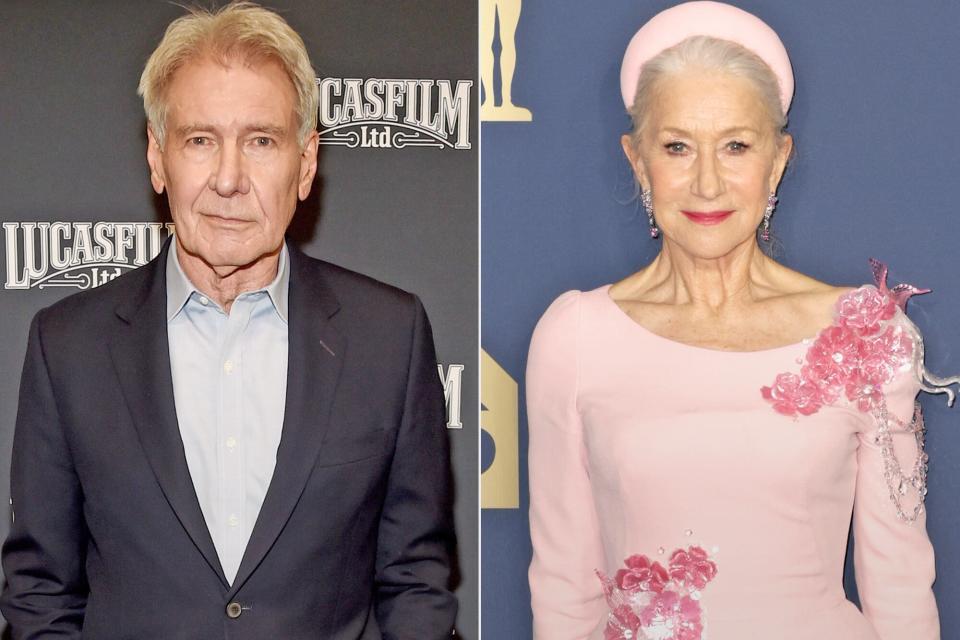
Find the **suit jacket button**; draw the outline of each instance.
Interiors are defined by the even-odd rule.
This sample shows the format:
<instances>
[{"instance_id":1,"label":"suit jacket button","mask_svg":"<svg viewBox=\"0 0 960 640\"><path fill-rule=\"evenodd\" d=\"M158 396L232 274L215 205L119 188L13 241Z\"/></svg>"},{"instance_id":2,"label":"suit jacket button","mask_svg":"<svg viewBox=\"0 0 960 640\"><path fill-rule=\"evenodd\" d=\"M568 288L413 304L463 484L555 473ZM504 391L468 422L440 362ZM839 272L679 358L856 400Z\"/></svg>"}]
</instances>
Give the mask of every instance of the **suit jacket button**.
<instances>
[{"instance_id":1,"label":"suit jacket button","mask_svg":"<svg viewBox=\"0 0 960 640\"><path fill-rule=\"evenodd\" d=\"M239 618L242 612L242 608L239 602L232 602L227 605L226 609L226 613L229 618L234 619Z\"/></svg>"}]
</instances>

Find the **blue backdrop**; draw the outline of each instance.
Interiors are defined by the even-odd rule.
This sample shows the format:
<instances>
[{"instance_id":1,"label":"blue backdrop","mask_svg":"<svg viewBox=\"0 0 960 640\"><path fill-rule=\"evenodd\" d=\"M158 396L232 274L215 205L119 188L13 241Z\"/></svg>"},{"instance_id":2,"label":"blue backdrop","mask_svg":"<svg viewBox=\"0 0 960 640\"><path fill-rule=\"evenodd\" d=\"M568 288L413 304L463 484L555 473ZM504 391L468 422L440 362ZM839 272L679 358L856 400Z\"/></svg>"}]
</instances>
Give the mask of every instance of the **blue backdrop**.
<instances>
[{"instance_id":1,"label":"blue backdrop","mask_svg":"<svg viewBox=\"0 0 960 640\"><path fill-rule=\"evenodd\" d=\"M908 311L925 336L928 369L939 374L960 372L960 314L958 187L960 60L960 2L929 0L919 5L890 0L743 1L734 3L766 20L780 35L793 60L797 90L789 118L798 151L782 184L774 230L784 244L782 259L789 266L831 283L856 285L872 281L867 261L872 255L890 264L890 283L910 282L935 292L912 300ZM512 101L533 111L533 122L483 122L482 127L482 346L520 385L520 509L484 509L482 516L482 637L500 640L531 637L526 569L531 555L527 520L526 427L522 400L526 351L534 324L553 298L567 289L590 289L634 272L655 254L618 139L629 125L619 94L619 65L626 43L641 23L673 2L626 0L525 3L517 30L517 61ZM944 640L960 639L960 536L960 408L946 409L943 396L921 396L928 425L927 449L930 456L928 526L937 554L937 593ZM493 437L483 434L482 463L487 468L496 451Z\"/></svg>"}]
</instances>

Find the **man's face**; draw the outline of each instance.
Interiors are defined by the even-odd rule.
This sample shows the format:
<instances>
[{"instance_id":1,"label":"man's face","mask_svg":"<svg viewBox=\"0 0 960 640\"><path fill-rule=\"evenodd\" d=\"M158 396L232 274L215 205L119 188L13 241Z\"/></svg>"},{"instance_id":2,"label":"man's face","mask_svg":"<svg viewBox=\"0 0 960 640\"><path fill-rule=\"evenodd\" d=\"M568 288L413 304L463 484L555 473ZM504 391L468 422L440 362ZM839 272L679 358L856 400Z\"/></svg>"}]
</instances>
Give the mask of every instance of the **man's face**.
<instances>
[{"instance_id":1,"label":"man's face","mask_svg":"<svg viewBox=\"0 0 960 640\"><path fill-rule=\"evenodd\" d=\"M307 197L316 171L317 134L313 131L300 148L295 88L278 63L268 61L250 65L236 59L225 66L212 60L202 59L187 63L176 72L167 90L166 136L162 149L150 130L148 154L152 183L158 194L166 189L180 247L224 276L278 252L299 199Z\"/></svg>"}]
</instances>

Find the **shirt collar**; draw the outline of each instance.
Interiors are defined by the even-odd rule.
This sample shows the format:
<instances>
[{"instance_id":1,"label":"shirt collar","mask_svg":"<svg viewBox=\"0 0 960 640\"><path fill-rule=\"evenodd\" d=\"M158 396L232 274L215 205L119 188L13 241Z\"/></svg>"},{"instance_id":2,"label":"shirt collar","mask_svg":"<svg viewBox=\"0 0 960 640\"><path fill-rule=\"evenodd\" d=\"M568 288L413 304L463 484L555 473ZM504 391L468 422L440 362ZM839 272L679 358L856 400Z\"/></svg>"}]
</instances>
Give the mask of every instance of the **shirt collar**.
<instances>
[{"instance_id":1,"label":"shirt collar","mask_svg":"<svg viewBox=\"0 0 960 640\"><path fill-rule=\"evenodd\" d=\"M168 252L166 264L166 286L167 296L166 313L168 322L177 316L194 293L203 294L189 279L183 271L178 258L178 245L175 238ZM279 317L284 323L288 323L288 304L289 268L288 249L284 241L279 257L277 274L273 281L257 291L266 291Z\"/></svg>"}]
</instances>

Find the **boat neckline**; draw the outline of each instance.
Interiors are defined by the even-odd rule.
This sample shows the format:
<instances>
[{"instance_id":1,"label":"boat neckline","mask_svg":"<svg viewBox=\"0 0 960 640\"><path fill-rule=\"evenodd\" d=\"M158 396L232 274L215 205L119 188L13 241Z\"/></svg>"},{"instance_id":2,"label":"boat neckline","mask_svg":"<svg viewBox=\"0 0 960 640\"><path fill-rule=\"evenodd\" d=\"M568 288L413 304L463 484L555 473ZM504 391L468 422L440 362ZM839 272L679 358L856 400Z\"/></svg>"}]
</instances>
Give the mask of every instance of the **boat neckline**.
<instances>
[{"instance_id":1,"label":"boat neckline","mask_svg":"<svg viewBox=\"0 0 960 640\"><path fill-rule=\"evenodd\" d=\"M761 355L787 351L811 344L822 331L835 324L835 320L829 325L824 326L813 335L805 337L798 341L779 346L753 350L730 350L699 346L668 338L655 332L634 320L610 295L610 289L614 284L610 283L600 287L602 296L613 312L637 331L667 344L694 351L721 354ZM845 294L840 295L838 301ZM851 291L857 289L851 287ZM836 306L833 312L836 313Z\"/></svg>"}]
</instances>

